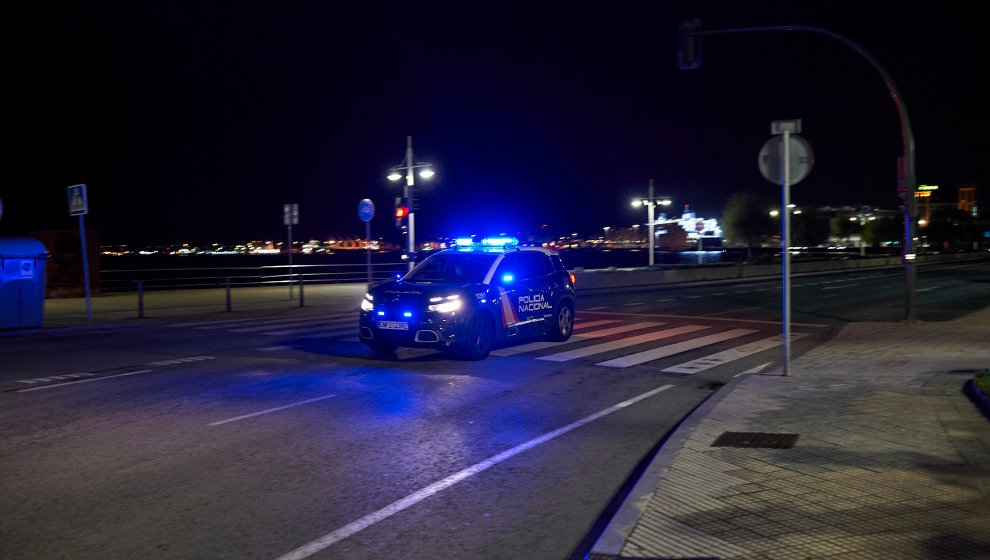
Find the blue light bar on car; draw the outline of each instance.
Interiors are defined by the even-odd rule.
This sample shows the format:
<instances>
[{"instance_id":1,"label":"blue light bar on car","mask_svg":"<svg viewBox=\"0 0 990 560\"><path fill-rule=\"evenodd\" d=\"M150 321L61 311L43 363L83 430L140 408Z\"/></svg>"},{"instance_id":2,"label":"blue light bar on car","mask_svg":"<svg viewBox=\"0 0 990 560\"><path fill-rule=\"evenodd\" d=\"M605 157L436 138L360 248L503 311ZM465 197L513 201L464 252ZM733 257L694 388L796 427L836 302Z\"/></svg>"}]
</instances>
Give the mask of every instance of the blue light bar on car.
<instances>
[{"instance_id":1,"label":"blue light bar on car","mask_svg":"<svg viewBox=\"0 0 990 560\"><path fill-rule=\"evenodd\" d=\"M467 247L473 245L473 240L470 238L455 238L455 244L460 247Z\"/></svg>"},{"instance_id":2,"label":"blue light bar on car","mask_svg":"<svg viewBox=\"0 0 990 560\"><path fill-rule=\"evenodd\" d=\"M519 243L518 239L511 237L493 237L482 239L481 244L485 246L494 247L501 247L511 245L518 245Z\"/></svg>"}]
</instances>

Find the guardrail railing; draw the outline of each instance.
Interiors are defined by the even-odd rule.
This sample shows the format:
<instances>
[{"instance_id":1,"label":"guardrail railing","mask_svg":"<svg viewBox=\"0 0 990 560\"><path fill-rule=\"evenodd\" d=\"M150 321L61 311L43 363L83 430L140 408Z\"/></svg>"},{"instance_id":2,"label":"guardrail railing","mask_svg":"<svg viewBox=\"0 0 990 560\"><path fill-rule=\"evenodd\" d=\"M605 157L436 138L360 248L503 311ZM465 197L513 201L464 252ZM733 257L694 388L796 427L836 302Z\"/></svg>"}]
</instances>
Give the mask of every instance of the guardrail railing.
<instances>
[{"instance_id":1,"label":"guardrail railing","mask_svg":"<svg viewBox=\"0 0 990 560\"><path fill-rule=\"evenodd\" d=\"M365 264L319 264L313 265L274 265L247 267L174 268L118 270L102 270L100 282L101 293L133 292L138 290L139 282L144 290L225 288L229 277L230 287L254 287L274 285L304 282L308 285L334 283L367 283L367 268ZM407 270L407 263L372 263L372 283L383 282Z\"/></svg>"}]
</instances>

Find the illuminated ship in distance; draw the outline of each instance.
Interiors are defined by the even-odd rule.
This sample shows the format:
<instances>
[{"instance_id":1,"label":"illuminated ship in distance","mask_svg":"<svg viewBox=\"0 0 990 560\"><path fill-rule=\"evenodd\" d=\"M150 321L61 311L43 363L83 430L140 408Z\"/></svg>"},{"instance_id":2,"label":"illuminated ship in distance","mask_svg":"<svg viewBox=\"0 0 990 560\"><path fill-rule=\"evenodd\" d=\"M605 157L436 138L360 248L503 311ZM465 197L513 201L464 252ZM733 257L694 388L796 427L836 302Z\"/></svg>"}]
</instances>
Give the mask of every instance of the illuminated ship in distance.
<instances>
[{"instance_id":1,"label":"illuminated ship in distance","mask_svg":"<svg viewBox=\"0 0 990 560\"><path fill-rule=\"evenodd\" d=\"M688 239L695 240L699 238L716 238L721 239L722 235L722 230L716 218L701 218L697 217L696 212L690 211L690 205L685 205L683 214L678 218L668 218L665 213L660 213L658 218L654 223L654 227L663 227L664 225L675 224L681 227L687 234ZM698 224L701 224L701 232L698 231Z\"/></svg>"}]
</instances>

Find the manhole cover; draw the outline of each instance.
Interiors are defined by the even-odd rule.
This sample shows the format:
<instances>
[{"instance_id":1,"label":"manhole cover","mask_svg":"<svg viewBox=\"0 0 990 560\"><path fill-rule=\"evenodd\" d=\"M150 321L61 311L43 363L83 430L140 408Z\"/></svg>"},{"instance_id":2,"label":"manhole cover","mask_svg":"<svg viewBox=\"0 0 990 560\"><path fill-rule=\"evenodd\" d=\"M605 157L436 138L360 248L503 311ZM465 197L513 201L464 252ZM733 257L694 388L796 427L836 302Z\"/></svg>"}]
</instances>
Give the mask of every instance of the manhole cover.
<instances>
[{"instance_id":1,"label":"manhole cover","mask_svg":"<svg viewBox=\"0 0 990 560\"><path fill-rule=\"evenodd\" d=\"M762 448L792 448L797 440L799 434L766 433L760 432L724 432L710 445L714 447Z\"/></svg>"}]
</instances>

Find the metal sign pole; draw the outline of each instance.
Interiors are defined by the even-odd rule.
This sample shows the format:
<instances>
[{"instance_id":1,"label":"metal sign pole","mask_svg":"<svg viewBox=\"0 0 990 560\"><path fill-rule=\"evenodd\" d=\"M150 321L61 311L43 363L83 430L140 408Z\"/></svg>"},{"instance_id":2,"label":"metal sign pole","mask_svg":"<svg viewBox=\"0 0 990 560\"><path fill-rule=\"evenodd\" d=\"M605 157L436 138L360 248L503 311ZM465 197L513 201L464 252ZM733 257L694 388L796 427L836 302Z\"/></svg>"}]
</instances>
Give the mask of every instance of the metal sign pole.
<instances>
[{"instance_id":1,"label":"metal sign pole","mask_svg":"<svg viewBox=\"0 0 990 560\"><path fill-rule=\"evenodd\" d=\"M292 264L293 266L292 243L292 228L291 224L287 226L288 248L288 269L289 277L288 275L289 285L289 300L293 299L293 271Z\"/></svg>"},{"instance_id":2,"label":"metal sign pole","mask_svg":"<svg viewBox=\"0 0 990 560\"><path fill-rule=\"evenodd\" d=\"M649 245L648 243L649 253L649 257L648 262L650 266L654 265L654 213L654 183L653 179L649 179L648 196L648 218L649 222L648 227Z\"/></svg>"},{"instance_id":3,"label":"metal sign pole","mask_svg":"<svg viewBox=\"0 0 990 560\"><path fill-rule=\"evenodd\" d=\"M782 346L783 352L783 375L788 376L790 368L791 342L791 317L792 309L790 276L791 272L790 241L791 230L790 185L802 181L810 171L814 161L811 146L801 136L801 119L775 121L771 122L771 134L780 135L779 139L772 138L766 142L760 152L759 161L760 172L766 179L782 187L782 248L783 334ZM792 151L795 159L792 166L791 158Z\"/></svg>"},{"instance_id":4,"label":"metal sign pole","mask_svg":"<svg viewBox=\"0 0 990 560\"><path fill-rule=\"evenodd\" d=\"M411 136L408 135L406 157L407 162L406 189L406 201L408 209L407 221L408 227L408 247L409 257L408 268L411 271L415 265L415 213L414 160Z\"/></svg>"},{"instance_id":5,"label":"metal sign pole","mask_svg":"<svg viewBox=\"0 0 990 560\"><path fill-rule=\"evenodd\" d=\"M82 255L84 274L84 282L86 293L88 322L92 325L92 319L91 298L88 271L88 265L86 255L86 246L83 214L79 214L80 231L81 235Z\"/></svg>"},{"instance_id":6,"label":"metal sign pole","mask_svg":"<svg viewBox=\"0 0 990 560\"><path fill-rule=\"evenodd\" d=\"M370 241L370 221L374 215L374 203L369 199L364 199L359 202L358 209L358 214L360 219L366 223L366 269L368 289L371 290L372 280L372 275Z\"/></svg>"},{"instance_id":7,"label":"metal sign pole","mask_svg":"<svg viewBox=\"0 0 990 560\"><path fill-rule=\"evenodd\" d=\"M790 239L790 149L790 130L785 128L783 135L783 168L782 181L783 211L784 215L783 220L782 245L783 253L783 369L783 375L787 376L789 372L790 357L791 319L790 268L790 257L789 253Z\"/></svg>"}]
</instances>

